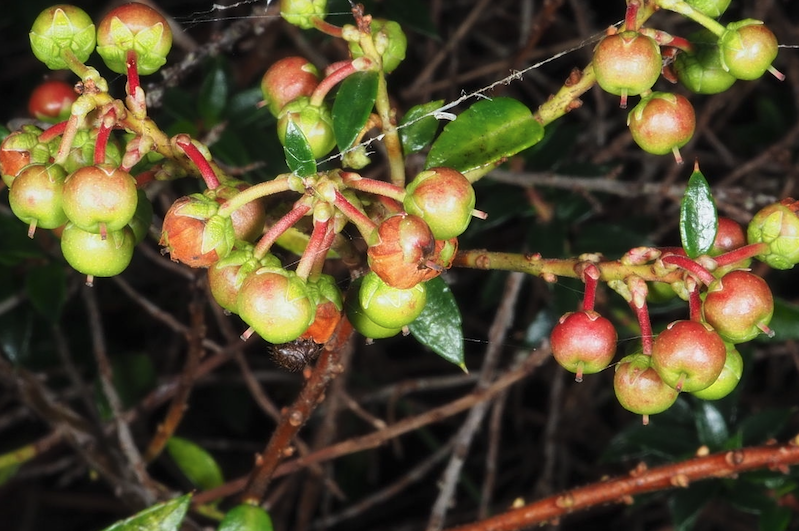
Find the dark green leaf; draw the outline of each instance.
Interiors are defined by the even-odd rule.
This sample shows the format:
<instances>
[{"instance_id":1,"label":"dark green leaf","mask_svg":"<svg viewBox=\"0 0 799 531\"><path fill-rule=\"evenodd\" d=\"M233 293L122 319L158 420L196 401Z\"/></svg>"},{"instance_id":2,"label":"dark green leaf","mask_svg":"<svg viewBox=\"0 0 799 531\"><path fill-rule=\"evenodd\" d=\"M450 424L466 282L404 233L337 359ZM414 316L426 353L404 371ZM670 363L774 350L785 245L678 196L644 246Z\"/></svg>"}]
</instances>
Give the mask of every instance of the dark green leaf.
<instances>
[{"instance_id":1,"label":"dark green leaf","mask_svg":"<svg viewBox=\"0 0 799 531\"><path fill-rule=\"evenodd\" d=\"M127 519L116 523L103 531L178 531L181 523L189 506L191 494L187 494L166 502L154 505Z\"/></svg>"},{"instance_id":2,"label":"dark green leaf","mask_svg":"<svg viewBox=\"0 0 799 531\"><path fill-rule=\"evenodd\" d=\"M27 226L10 214L8 215L0 215L0 241L2 241L2 246L0 246L0 265L15 265L24 260L30 258L36 258L44 256L40 245L34 240L27 237Z\"/></svg>"},{"instance_id":3,"label":"dark green leaf","mask_svg":"<svg viewBox=\"0 0 799 531\"><path fill-rule=\"evenodd\" d=\"M376 101L379 75L376 71L355 72L342 82L335 99L332 110L333 126L337 145L341 151L348 149L353 145L355 140L367 121Z\"/></svg>"},{"instance_id":4,"label":"dark green leaf","mask_svg":"<svg viewBox=\"0 0 799 531\"><path fill-rule=\"evenodd\" d=\"M199 101L198 100L200 114L207 127L211 127L219 123L226 107L229 93L229 82L227 74L221 62L216 61L204 79L200 90Z\"/></svg>"},{"instance_id":5,"label":"dark green leaf","mask_svg":"<svg viewBox=\"0 0 799 531\"><path fill-rule=\"evenodd\" d=\"M792 518L792 512L790 508L778 506L775 502L775 504L763 510L760 515L759 522L759 531L782 531L787 530Z\"/></svg>"},{"instance_id":6,"label":"dark green leaf","mask_svg":"<svg viewBox=\"0 0 799 531\"><path fill-rule=\"evenodd\" d=\"M432 350L441 357L465 370L461 313L450 289L441 278L437 277L427 282L427 302L421 315L409 325L410 331L418 341Z\"/></svg>"},{"instance_id":7,"label":"dark green leaf","mask_svg":"<svg viewBox=\"0 0 799 531\"><path fill-rule=\"evenodd\" d=\"M694 417L700 442L713 450L721 448L729 437L728 427L723 415L713 403L703 400L697 402Z\"/></svg>"},{"instance_id":8,"label":"dark green leaf","mask_svg":"<svg viewBox=\"0 0 799 531\"><path fill-rule=\"evenodd\" d=\"M244 503L235 507L226 513L218 528L218 531L273 531L273 525L270 517L267 512L260 507Z\"/></svg>"},{"instance_id":9,"label":"dark green leaf","mask_svg":"<svg viewBox=\"0 0 799 531\"><path fill-rule=\"evenodd\" d=\"M692 528L703 507L711 500L718 488L718 484L714 482L709 482L705 481L690 485L688 488L677 491L669 498L669 506L672 516L675 531L690 531Z\"/></svg>"},{"instance_id":10,"label":"dark green leaf","mask_svg":"<svg viewBox=\"0 0 799 531\"><path fill-rule=\"evenodd\" d=\"M0 487L6 483L11 479L12 479L22 464L18 463L0 468Z\"/></svg>"},{"instance_id":11,"label":"dark green leaf","mask_svg":"<svg viewBox=\"0 0 799 531\"><path fill-rule=\"evenodd\" d=\"M174 436L169 439L166 448L169 454L186 477L198 488L206 490L216 487L224 483L223 475L219 466L212 456L202 448L189 440L180 437Z\"/></svg>"},{"instance_id":12,"label":"dark green leaf","mask_svg":"<svg viewBox=\"0 0 799 531\"><path fill-rule=\"evenodd\" d=\"M49 264L30 268L27 272L25 278L25 285L27 294L34 308L42 314L49 322L54 324L59 320L66 297L66 275L63 267L59 264Z\"/></svg>"},{"instance_id":13,"label":"dark green leaf","mask_svg":"<svg viewBox=\"0 0 799 531\"><path fill-rule=\"evenodd\" d=\"M724 499L741 511L758 514L772 506L774 502L765 489L758 485L753 484L747 481L736 481L727 485L728 489L724 494Z\"/></svg>"},{"instance_id":14,"label":"dark green leaf","mask_svg":"<svg viewBox=\"0 0 799 531\"><path fill-rule=\"evenodd\" d=\"M412 107L405 115L400 123L399 132L404 154L407 155L424 149L434 138L438 130L438 120L434 115L427 115L442 106L444 100L436 100L430 102Z\"/></svg>"},{"instance_id":15,"label":"dark green leaf","mask_svg":"<svg viewBox=\"0 0 799 531\"><path fill-rule=\"evenodd\" d=\"M312 150L305 136L301 130L293 121L289 120L287 126L284 148L287 165L292 172L302 177L310 175L316 172L316 164Z\"/></svg>"},{"instance_id":16,"label":"dark green leaf","mask_svg":"<svg viewBox=\"0 0 799 531\"><path fill-rule=\"evenodd\" d=\"M543 137L544 131L543 126L533 118L532 114L526 106L514 99L502 97L477 102L446 126L431 148L425 164L426 168L445 166L464 172L497 162L506 157L512 156L534 145Z\"/></svg>"},{"instance_id":17,"label":"dark green leaf","mask_svg":"<svg viewBox=\"0 0 799 531\"><path fill-rule=\"evenodd\" d=\"M681 204L680 219L680 230L682 245L689 257L694 258L709 251L715 239L718 227L718 215L713 200L709 185L703 175L696 166L690 178Z\"/></svg>"},{"instance_id":18,"label":"dark green leaf","mask_svg":"<svg viewBox=\"0 0 799 531\"><path fill-rule=\"evenodd\" d=\"M741 435L742 445L748 445L762 443L778 435L786 425L789 420L795 413L795 409L782 408L778 409L767 409L751 415L745 418L738 426Z\"/></svg>"},{"instance_id":19,"label":"dark green leaf","mask_svg":"<svg viewBox=\"0 0 799 531\"><path fill-rule=\"evenodd\" d=\"M771 320L768 325L774 332L774 336L771 338L765 334L761 334L756 337L756 341L765 342L782 342L799 339L799 326L796 324L799 323L799 305L790 303L779 297L774 297L774 312Z\"/></svg>"}]
</instances>

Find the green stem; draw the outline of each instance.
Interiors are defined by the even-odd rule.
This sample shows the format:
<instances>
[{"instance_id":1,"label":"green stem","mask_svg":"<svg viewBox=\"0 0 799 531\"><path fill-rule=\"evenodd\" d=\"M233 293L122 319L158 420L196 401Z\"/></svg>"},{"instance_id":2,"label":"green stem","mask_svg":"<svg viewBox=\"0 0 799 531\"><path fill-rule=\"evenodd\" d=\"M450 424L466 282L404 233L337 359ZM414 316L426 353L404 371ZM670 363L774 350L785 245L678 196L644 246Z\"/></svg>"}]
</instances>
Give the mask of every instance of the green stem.
<instances>
[{"instance_id":1,"label":"green stem","mask_svg":"<svg viewBox=\"0 0 799 531\"><path fill-rule=\"evenodd\" d=\"M236 210L242 206L254 200L274 194L290 190L289 182L288 180L291 174L283 174L270 181L263 182L252 186L237 194L221 205L217 213L224 217L229 216Z\"/></svg>"},{"instance_id":2,"label":"green stem","mask_svg":"<svg viewBox=\"0 0 799 531\"><path fill-rule=\"evenodd\" d=\"M721 36L726 31L725 27L714 19L695 9L683 0L653 0L653 3L661 8L675 12L693 20L713 33L717 36Z\"/></svg>"},{"instance_id":3,"label":"green stem","mask_svg":"<svg viewBox=\"0 0 799 531\"><path fill-rule=\"evenodd\" d=\"M84 82L84 90L107 92L108 88L107 83L95 68L91 67L80 61L71 49L67 48L61 48L61 57L65 62L70 70L78 76ZM87 84L93 85L90 88Z\"/></svg>"}]
</instances>

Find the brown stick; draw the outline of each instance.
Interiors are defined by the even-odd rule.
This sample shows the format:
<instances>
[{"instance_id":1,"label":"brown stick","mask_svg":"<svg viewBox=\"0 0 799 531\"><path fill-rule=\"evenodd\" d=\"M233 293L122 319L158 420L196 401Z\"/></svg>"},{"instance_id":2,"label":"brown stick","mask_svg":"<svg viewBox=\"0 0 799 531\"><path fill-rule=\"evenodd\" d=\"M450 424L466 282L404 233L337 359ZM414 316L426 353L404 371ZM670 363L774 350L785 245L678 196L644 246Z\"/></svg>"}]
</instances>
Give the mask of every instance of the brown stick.
<instances>
[{"instance_id":1,"label":"brown stick","mask_svg":"<svg viewBox=\"0 0 799 531\"><path fill-rule=\"evenodd\" d=\"M742 472L764 468L781 470L799 463L799 435L787 444L745 448L698 457L677 463L647 469L638 467L626 476L567 491L481 521L451 529L448 531L511 531L526 528L540 523L554 520L573 512L605 503L628 503L632 496L648 492L688 486L691 482L709 478L730 477Z\"/></svg>"}]
</instances>

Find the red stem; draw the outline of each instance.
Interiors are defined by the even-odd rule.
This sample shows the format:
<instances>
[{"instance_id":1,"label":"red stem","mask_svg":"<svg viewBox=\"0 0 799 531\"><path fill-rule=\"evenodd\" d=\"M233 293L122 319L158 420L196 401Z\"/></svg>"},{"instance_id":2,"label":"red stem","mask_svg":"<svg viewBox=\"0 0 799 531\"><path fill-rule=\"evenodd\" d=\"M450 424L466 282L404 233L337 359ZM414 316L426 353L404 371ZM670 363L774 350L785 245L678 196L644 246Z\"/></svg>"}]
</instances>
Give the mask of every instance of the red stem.
<instances>
[{"instance_id":1,"label":"red stem","mask_svg":"<svg viewBox=\"0 0 799 531\"><path fill-rule=\"evenodd\" d=\"M359 210L336 189L334 204L339 211L353 223L367 242L368 242L372 233L376 230L377 226L372 220Z\"/></svg>"},{"instance_id":2,"label":"red stem","mask_svg":"<svg viewBox=\"0 0 799 531\"><path fill-rule=\"evenodd\" d=\"M765 254L769 251L769 244L761 242L746 245L737 249L727 252L715 257L714 258L719 267L730 265L746 259L754 257L758 255Z\"/></svg>"},{"instance_id":3,"label":"red stem","mask_svg":"<svg viewBox=\"0 0 799 531\"><path fill-rule=\"evenodd\" d=\"M688 293L689 295L689 316L692 321L702 322L702 301L700 297L700 292L698 284L694 282L687 283L685 284L690 284Z\"/></svg>"},{"instance_id":4,"label":"red stem","mask_svg":"<svg viewBox=\"0 0 799 531\"><path fill-rule=\"evenodd\" d=\"M47 143L56 137L63 134L66 129L68 122L68 120L55 124L46 130L42 132L39 136L39 141L43 143Z\"/></svg>"},{"instance_id":5,"label":"red stem","mask_svg":"<svg viewBox=\"0 0 799 531\"><path fill-rule=\"evenodd\" d=\"M360 70L355 67L354 62L356 61L363 62L364 58L350 61L340 68L332 72L319 83L310 97L310 105L319 106L323 103L324 99L330 90L337 84L342 81L347 77Z\"/></svg>"},{"instance_id":6,"label":"red stem","mask_svg":"<svg viewBox=\"0 0 799 531\"><path fill-rule=\"evenodd\" d=\"M299 263L296 269L296 273L298 277L304 280L308 279L314 269L314 265L318 262L318 258L321 254L325 258L329 247L324 247L329 227L331 223L331 218L323 221L315 221L312 233L309 241L302 255Z\"/></svg>"},{"instance_id":7,"label":"red stem","mask_svg":"<svg viewBox=\"0 0 799 531\"><path fill-rule=\"evenodd\" d=\"M350 188L363 192L388 197L393 199L401 203L404 199L406 195L406 190L399 186L383 181L362 177L356 173L352 172L342 172L341 176L344 183Z\"/></svg>"},{"instance_id":8,"label":"red stem","mask_svg":"<svg viewBox=\"0 0 799 531\"><path fill-rule=\"evenodd\" d=\"M639 0L632 0L628 2L626 11L625 20L625 31L634 31L638 30L637 17L640 6Z\"/></svg>"},{"instance_id":9,"label":"red stem","mask_svg":"<svg viewBox=\"0 0 799 531\"><path fill-rule=\"evenodd\" d=\"M317 253L309 277L313 279L318 278L321 274L326 261L327 255L332 245L336 235L335 227L335 223L331 222L328 223L321 247L325 251L321 253Z\"/></svg>"},{"instance_id":10,"label":"red stem","mask_svg":"<svg viewBox=\"0 0 799 531\"><path fill-rule=\"evenodd\" d=\"M687 271L693 275L701 282L707 286L715 280L713 274L704 267L695 261L685 256L677 255L667 255L662 258L662 262L665 264L671 264Z\"/></svg>"},{"instance_id":11,"label":"red stem","mask_svg":"<svg viewBox=\"0 0 799 531\"><path fill-rule=\"evenodd\" d=\"M111 131L116 121L116 112L112 107L103 117L100 124L95 142L94 161L95 166L105 163L106 154L106 150Z\"/></svg>"},{"instance_id":12,"label":"red stem","mask_svg":"<svg viewBox=\"0 0 799 531\"><path fill-rule=\"evenodd\" d=\"M311 210L311 206L303 203L297 205L280 219L266 231L255 247L252 255L258 260L263 258L277 239L300 219Z\"/></svg>"},{"instance_id":13,"label":"red stem","mask_svg":"<svg viewBox=\"0 0 799 531\"><path fill-rule=\"evenodd\" d=\"M317 16L311 17L311 21L316 29L326 34L337 38L341 38L342 34L342 29L339 27L329 23Z\"/></svg>"},{"instance_id":14,"label":"red stem","mask_svg":"<svg viewBox=\"0 0 799 531\"><path fill-rule=\"evenodd\" d=\"M137 65L137 55L134 49L129 49L126 56L127 75L128 79L127 86L127 91L129 95L134 95L137 89L140 85L139 75Z\"/></svg>"},{"instance_id":15,"label":"red stem","mask_svg":"<svg viewBox=\"0 0 799 531\"><path fill-rule=\"evenodd\" d=\"M593 264L589 264L583 269L581 277L585 284L585 289L582 307L582 311L592 311L594 310L598 281L600 277L600 270Z\"/></svg>"},{"instance_id":16,"label":"red stem","mask_svg":"<svg viewBox=\"0 0 799 531\"><path fill-rule=\"evenodd\" d=\"M219 180L213 169L202 153L191 141L181 138L176 141L176 145L185 153L198 169L209 190L215 190L220 184ZM180 135L188 137L187 135Z\"/></svg>"}]
</instances>

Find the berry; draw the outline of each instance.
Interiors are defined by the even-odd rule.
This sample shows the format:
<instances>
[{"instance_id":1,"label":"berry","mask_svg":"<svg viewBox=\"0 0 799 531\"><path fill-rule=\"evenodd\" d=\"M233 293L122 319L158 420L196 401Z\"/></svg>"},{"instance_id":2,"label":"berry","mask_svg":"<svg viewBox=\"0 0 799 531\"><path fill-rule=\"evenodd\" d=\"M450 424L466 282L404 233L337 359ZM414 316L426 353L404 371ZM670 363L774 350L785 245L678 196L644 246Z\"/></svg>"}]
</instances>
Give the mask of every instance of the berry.
<instances>
[{"instance_id":1,"label":"berry","mask_svg":"<svg viewBox=\"0 0 799 531\"><path fill-rule=\"evenodd\" d=\"M606 368L612 360L616 350L617 333L611 322L594 311L582 311L564 314L553 329L550 337L552 353L557 362L567 370L576 374L576 381L582 381L583 374L594 374Z\"/></svg>"},{"instance_id":2,"label":"berry","mask_svg":"<svg viewBox=\"0 0 799 531\"><path fill-rule=\"evenodd\" d=\"M659 78L662 67L662 60L659 46L653 39L633 31L627 31L603 37L595 49L593 59L593 67L597 82L602 89L612 94L621 96L621 107L626 107L627 96L632 96L640 94L650 89Z\"/></svg>"},{"instance_id":3,"label":"berry","mask_svg":"<svg viewBox=\"0 0 799 531\"><path fill-rule=\"evenodd\" d=\"M88 277L87 283L91 284L92 277L110 277L121 273L128 265L132 257L135 244L135 239L131 229L126 227L121 230L109 232L105 238L98 234L82 230L72 223L68 223L61 234L61 249L64 257L71 267Z\"/></svg>"},{"instance_id":4,"label":"berry","mask_svg":"<svg viewBox=\"0 0 799 531\"><path fill-rule=\"evenodd\" d=\"M229 510L219 524L218 531L273 531L273 526L272 521L269 515L265 510L258 506L247 503L243 503Z\"/></svg>"},{"instance_id":5,"label":"berry","mask_svg":"<svg viewBox=\"0 0 799 531\"><path fill-rule=\"evenodd\" d=\"M381 55L382 68L385 73L389 73L396 69L405 57L407 48L407 38L402 30L400 25L396 22L383 19L375 19L371 22L370 29L371 33L377 52ZM349 44L349 49L353 59L363 56L364 54L359 42L352 40Z\"/></svg>"},{"instance_id":6,"label":"berry","mask_svg":"<svg viewBox=\"0 0 799 531\"><path fill-rule=\"evenodd\" d=\"M774 34L760 21L748 19L729 24L726 30L719 39L722 65L730 74L739 79L746 80L752 80L760 78L771 66L778 53L778 43Z\"/></svg>"},{"instance_id":7,"label":"berry","mask_svg":"<svg viewBox=\"0 0 799 531\"><path fill-rule=\"evenodd\" d=\"M694 44L695 49L694 53L680 52L675 59L673 67L679 81L687 88L696 94L715 94L723 92L730 88L736 80L735 76L729 73L723 66L716 36L705 30L692 35L689 40Z\"/></svg>"},{"instance_id":8,"label":"berry","mask_svg":"<svg viewBox=\"0 0 799 531\"><path fill-rule=\"evenodd\" d=\"M133 217L128 224L133 232L136 244L140 243L147 235L153 219L153 207L144 190L137 190L137 203L136 210Z\"/></svg>"},{"instance_id":9,"label":"berry","mask_svg":"<svg viewBox=\"0 0 799 531\"><path fill-rule=\"evenodd\" d=\"M712 246L708 254L711 256L715 256L737 249L746 245L746 236L740 224L728 217L720 216L718 219L718 226L717 233Z\"/></svg>"},{"instance_id":10,"label":"berry","mask_svg":"<svg viewBox=\"0 0 799 531\"><path fill-rule=\"evenodd\" d=\"M136 211L138 199L135 179L128 173L118 168L104 165L82 167L69 175L65 180L63 192L65 213L71 222L85 231L103 234L107 231L114 231L122 229L131 221Z\"/></svg>"},{"instance_id":11,"label":"berry","mask_svg":"<svg viewBox=\"0 0 799 531\"><path fill-rule=\"evenodd\" d=\"M617 364L614 376L614 390L617 399L622 406L629 411L646 416L663 412L670 407L676 400L678 393L675 389L665 384L657 372L651 366L651 357L639 352L625 357Z\"/></svg>"},{"instance_id":12,"label":"berry","mask_svg":"<svg viewBox=\"0 0 799 531\"><path fill-rule=\"evenodd\" d=\"M172 44L172 33L167 21L159 12L144 4L132 2L120 6L110 11L102 20L97 29L97 51L109 69L117 73L123 74L127 72L128 51L135 51L137 71L144 76L154 73L164 65Z\"/></svg>"},{"instance_id":13,"label":"berry","mask_svg":"<svg viewBox=\"0 0 799 531\"><path fill-rule=\"evenodd\" d=\"M191 267L208 267L229 254L235 241L234 229L230 218L216 215L219 204L201 194L193 194L176 200L167 212L164 218L160 243L170 255L172 261L179 261Z\"/></svg>"},{"instance_id":14,"label":"berry","mask_svg":"<svg viewBox=\"0 0 799 531\"><path fill-rule=\"evenodd\" d=\"M634 139L640 148L649 153L661 155L673 152L680 162L678 149L686 144L692 137L695 127L695 115L693 107L685 97L677 94L654 92L641 100L629 114L627 122Z\"/></svg>"},{"instance_id":15,"label":"berry","mask_svg":"<svg viewBox=\"0 0 799 531\"><path fill-rule=\"evenodd\" d=\"M259 260L253 256L253 245L246 244L232 251L224 258L216 262L208 268L208 281L211 294L220 306L231 313L237 313L237 300L239 291L244 281L249 274L262 267L281 268L282 264L277 257L269 253Z\"/></svg>"},{"instance_id":16,"label":"berry","mask_svg":"<svg viewBox=\"0 0 799 531\"><path fill-rule=\"evenodd\" d=\"M57 80L50 80L42 83L37 86L31 94L28 103L28 111L31 116L39 120L56 123L65 120L69 117L72 103L78 98L73 86L63 81Z\"/></svg>"},{"instance_id":17,"label":"berry","mask_svg":"<svg viewBox=\"0 0 799 531\"><path fill-rule=\"evenodd\" d=\"M428 225L420 217L408 214L400 214L388 218L377 228L376 240L367 250L369 266L386 284L401 289L407 289L436 276L442 271L434 262L436 246L436 242ZM431 264L436 267L430 269Z\"/></svg>"},{"instance_id":18,"label":"berry","mask_svg":"<svg viewBox=\"0 0 799 531\"><path fill-rule=\"evenodd\" d=\"M315 320L315 307L305 282L294 273L280 268L262 267L247 276L239 291L236 305L240 318L266 341L275 344L287 343L300 337Z\"/></svg>"},{"instance_id":19,"label":"berry","mask_svg":"<svg viewBox=\"0 0 799 531\"><path fill-rule=\"evenodd\" d=\"M768 243L768 251L760 254L756 257L776 269L789 269L799 262L799 202L792 198L786 198L778 202L767 206L757 212L750 222L747 229L747 239L749 243Z\"/></svg>"},{"instance_id":20,"label":"berry","mask_svg":"<svg viewBox=\"0 0 799 531\"><path fill-rule=\"evenodd\" d=\"M40 13L33 23L30 34L31 49L36 57L52 70L64 70L70 68L70 63L64 58L66 54L73 54L77 61L82 63L86 61L94 50L96 42L95 29L92 20L86 12L75 6L62 4L49 7Z\"/></svg>"},{"instance_id":21,"label":"berry","mask_svg":"<svg viewBox=\"0 0 799 531\"><path fill-rule=\"evenodd\" d=\"M25 167L17 176L9 193L9 203L14 214L22 221L30 225L28 235L32 237L36 228L54 229L66 223L67 217L63 208L63 190L66 173L61 166L55 165L32 164Z\"/></svg>"},{"instance_id":22,"label":"berry","mask_svg":"<svg viewBox=\"0 0 799 531\"><path fill-rule=\"evenodd\" d=\"M15 178L24 167L34 162L45 163L49 161L49 151L46 145L39 143L39 136L43 131L37 127L28 124L23 129L12 132L0 144L0 175L7 186L11 187Z\"/></svg>"},{"instance_id":23,"label":"berry","mask_svg":"<svg viewBox=\"0 0 799 531\"><path fill-rule=\"evenodd\" d=\"M391 329L400 328L409 324L417 318L423 310L426 303L426 290L424 282L407 289L400 289L388 285L373 272L369 272L363 278L359 291L359 300L360 306L367 317L375 323L383 327Z\"/></svg>"},{"instance_id":24,"label":"berry","mask_svg":"<svg viewBox=\"0 0 799 531\"><path fill-rule=\"evenodd\" d=\"M736 270L728 273L710 285L702 307L704 317L709 324L714 327L724 340L733 343L740 343L753 339L767 328L774 311L774 300L768 284L760 277L748 271Z\"/></svg>"},{"instance_id":25,"label":"berry","mask_svg":"<svg viewBox=\"0 0 799 531\"><path fill-rule=\"evenodd\" d=\"M693 392L693 395L704 400L718 400L730 394L736 387L741 378L743 371L743 360L741 355L732 344L727 344L727 352L724 367L720 375L715 382L708 387L702 390Z\"/></svg>"},{"instance_id":26,"label":"berry","mask_svg":"<svg viewBox=\"0 0 799 531\"><path fill-rule=\"evenodd\" d=\"M230 216L236 239L248 242L252 242L262 234L266 220L266 215L261 198L247 203L233 211ZM206 190L205 194L221 205L227 200L250 187L246 182L231 180L213 190Z\"/></svg>"},{"instance_id":27,"label":"berry","mask_svg":"<svg viewBox=\"0 0 799 531\"><path fill-rule=\"evenodd\" d=\"M359 299L360 287L363 276L351 284L348 291L344 306L347 317L354 329L369 339L381 339L395 336L401 332L402 328L389 328L379 325L370 319L361 307Z\"/></svg>"},{"instance_id":28,"label":"berry","mask_svg":"<svg viewBox=\"0 0 799 531\"><path fill-rule=\"evenodd\" d=\"M312 299L316 305L316 316L314 321L301 337L312 340L318 344L324 344L331 338L341 320L343 305L343 297L335 279L329 275L323 274L315 279L306 281Z\"/></svg>"},{"instance_id":29,"label":"berry","mask_svg":"<svg viewBox=\"0 0 799 531\"><path fill-rule=\"evenodd\" d=\"M301 97L290 102L283 107L278 117L278 136L281 143L285 145L286 132L289 121L293 122L300 130L307 140L314 158L319 158L328 154L335 146L335 137L333 129L331 112L326 105L316 106L311 104L309 97Z\"/></svg>"},{"instance_id":30,"label":"berry","mask_svg":"<svg viewBox=\"0 0 799 531\"><path fill-rule=\"evenodd\" d=\"M280 0L280 15L288 22L303 29L310 29L314 27L312 19L316 17L323 19L327 16L327 0Z\"/></svg>"},{"instance_id":31,"label":"berry","mask_svg":"<svg viewBox=\"0 0 799 531\"><path fill-rule=\"evenodd\" d=\"M407 194L402 202L406 212L421 217L429 226L435 238L440 240L444 240L457 237L464 232L470 222L475 203L475 192L470 182L459 171L449 168L432 168L418 174L406 189Z\"/></svg>"},{"instance_id":32,"label":"berry","mask_svg":"<svg viewBox=\"0 0 799 531\"><path fill-rule=\"evenodd\" d=\"M656 338L652 347L652 365L665 383L678 391L694 392L706 388L716 381L723 368L726 357L726 347L720 336L709 325L695 321L683 321L671 322Z\"/></svg>"},{"instance_id":33,"label":"berry","mask_svg":"<svg viewBox=\"0 0 799 531\"><path fill-rule=\"evenodd\" d=\"M317 86L319 82L319 73L316 67L305 58L292 56L279 60L268 69L262 77L260 86L264 98L264 102L274 116L278 116L285 105L303 96L309 97Z\"/></svg>"}]
</instances>

